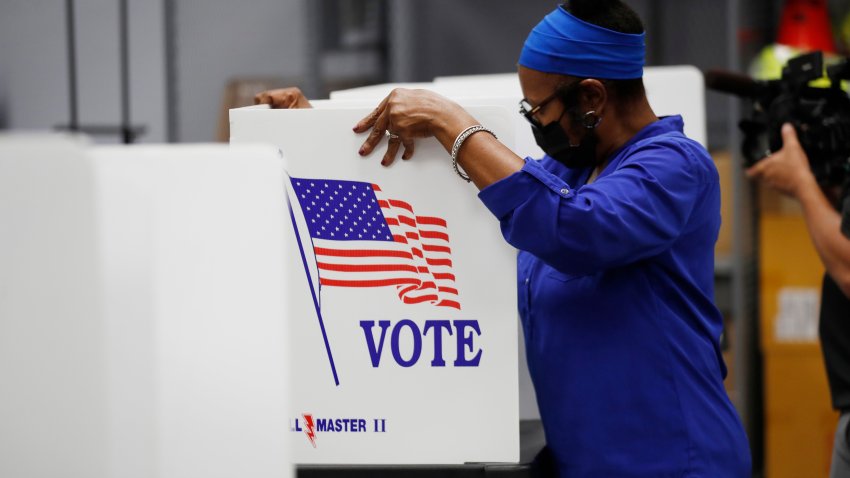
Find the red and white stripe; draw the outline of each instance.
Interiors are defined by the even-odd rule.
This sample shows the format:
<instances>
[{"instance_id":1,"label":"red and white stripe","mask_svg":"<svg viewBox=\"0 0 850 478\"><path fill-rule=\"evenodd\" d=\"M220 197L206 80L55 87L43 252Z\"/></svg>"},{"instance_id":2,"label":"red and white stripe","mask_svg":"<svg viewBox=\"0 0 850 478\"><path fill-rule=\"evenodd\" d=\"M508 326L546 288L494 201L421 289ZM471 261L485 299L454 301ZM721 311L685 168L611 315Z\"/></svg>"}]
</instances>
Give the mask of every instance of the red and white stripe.
<instances>
[{"instance_id":1,"label":"red and white stripe","mask_svg":"<svg viewBox=\"0 0 850 478\"><path fill-rule=\"evenodd\" d=\"M440 218L416 215L411 205L403 201L382 198L381 189L373 183L373 188L395 241L338 241L312 238L318 267L321 285L344 287L374 287L395 286L402 301L409 304L424 303L460 309L452 266L451 252L446 221Z\"/></svg>"}]
</instances>

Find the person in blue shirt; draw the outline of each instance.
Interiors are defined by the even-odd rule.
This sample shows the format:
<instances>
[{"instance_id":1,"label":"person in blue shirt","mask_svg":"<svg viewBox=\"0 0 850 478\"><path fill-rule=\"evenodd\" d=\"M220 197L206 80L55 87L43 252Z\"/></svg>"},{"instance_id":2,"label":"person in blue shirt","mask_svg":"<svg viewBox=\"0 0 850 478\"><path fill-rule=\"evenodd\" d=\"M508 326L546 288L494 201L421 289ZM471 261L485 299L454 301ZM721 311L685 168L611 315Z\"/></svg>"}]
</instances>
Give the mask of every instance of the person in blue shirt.
<instances>
[{"instance_id":1,"label":"person in blue shirt","mask_svg":"<svg viewBox=\"0 0 850 478\"><path fill-rule=\"evenodd\" d=\"M431 91L396 89L353 128L356 133L370 132L359 152L369 156L386 136L389 141L381 163L389 166L403 149L402 159L412 158L416 138L435 137L450 153L457 173L480 188L479 198L500 221L504 238L518 250L518 297L528 359L549 450L561 477L749 477L751 468L748 444L741 422L722 385L726 370L719 347L723 319L713 302L714 245L720 227L718 173L705 149L684 135L681 116L657 118L647 101L642 81L645 51L644 30L638 15L619 0L570 0L545 17L530 33L519 59L519 79L525 97L520 106L546 156L541 160L518 157L459 105ZM281 90L264 94L256 101L284 105L298 103L298 91Z\"/></svg>"}]
</instances>

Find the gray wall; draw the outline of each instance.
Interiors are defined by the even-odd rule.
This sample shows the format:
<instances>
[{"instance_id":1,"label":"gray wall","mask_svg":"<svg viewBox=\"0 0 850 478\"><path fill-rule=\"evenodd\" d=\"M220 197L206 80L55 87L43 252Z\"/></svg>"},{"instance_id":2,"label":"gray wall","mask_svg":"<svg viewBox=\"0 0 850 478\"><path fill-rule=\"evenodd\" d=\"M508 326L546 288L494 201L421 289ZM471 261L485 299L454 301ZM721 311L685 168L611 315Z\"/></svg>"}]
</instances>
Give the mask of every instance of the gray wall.
<instances>
[{"instance_id":1,"label":"gray wall","mask_svg":"<svg viewBox=\"0 0 850 478\"><path fill-rule=\"evenodd\" d=\"M64 79L65 65L63 48L64 42L62 35L64 31L63 11L56 1L46 0L6 0L0 4L0 43L2 52L0 70L4 87L3 103L6 107L7 126L30 129L35 128L44 129L67 120L67 90Z\"/></svg>"},{"instance_id":2,"label":"gray wall","mask_svg":"<svg viewBox=\"0 0 850 478\"><path fill-rule=\"evenodd\" d=\"M8 48L0 48L0 129L7 128L7 106L8 96L7 78L8 74L6 70L8 65L7 56ZM4 44L4 37L2 34L5 24L0 18L0 44Z\"/></svg>"},{"instance_id":3,"label":"gray wall","mask_svg":"<svg viewBox=\"0 0 850 478\"><path fill-rule=\"evenodd\" d=\"M6 127L17 129L49 129L59 124L67 124L69 118L68 99L65 15L64 3L56 0L3 0L0 4L0 43L4 47L0 59L0 107L5 106ZM77 42L80 122L90 124L117 124L120 120L117 1L111 0L77 0ZM163 98L164 82L162 34L162 3L143 0L130 0L129 9L131 18L130 33L131 109L133 122L146 125L149 132L142 140L159 141L163 139L165 118Z\"/></svg>"},{"instance_id":4,"label":"gray wall","mask_svg":"<svg viewBox=\"0 0 850 478\"><path fill-rule=\"evenodd\" d=\"M173 0L176 14L177 119L176 130L180 141L211 141L215 138L224 87L229 79L236 76L275 76L287 78L302 77L305 67L305 0ZM1 0L0 5L0 102L0 127L43 130L69 122L65 14L64 2L56 0ZM76 0L79 101L80 122L86 124L118 124L120 120L118 9L116 0ZM167 140L164 0L129 0L130 28L131 118L134 124L146 125L148 131L139 141L160 142ZM115 142L117 137L100 137L99 142Z\"/></svg>"},{"instance_id":5,"label":"gray wall","mask_svg":"<svg viewBox=\"0 0 850 478\"><path fill-rule=\"evenodd\" d=\"M727 32L727 14L722 2L698 0L685 0L673 1L652 0L643 2L646 6L643 16L646 21L647 37L650 65L666 65L691 64L702 70L727 67L728 50L727 46L731 36L738 34ZM728 96L709 91L706 95L706 110L709 148L728 148Z\"/></svg>"},{"instance_id":6,"label":"gray wall","mask_svg":"<svg viewBox=\"0 0 850 478\"><path fill-rule=\"evenodd\" d=\"M172 1L176 15L175 61L177 78L174 128L180 141L210 141L215 135L224 87L229 78L240 76L272 76L297 81L308 75L307 2L312 0L130 0L132 119L150 129L142 141L162 141L166 139L164 4ZM561 1L557 0L386 0L392 14L391 77L394 81L425 81L439 75L469 74L512 71L527 32ZM57 0L1 0L0 9L0 127L47 129L68 120L67 100L64 2ZM650 65L693 64L702 69L726 65L729 39L739 32L727 32L726 4L701 0L632 0L628 3L641 15L648 29L648 61ZM77 10L81 120L87 123L118 123L119 104L117 0L77 0ZM712 92L707 95L709 141L712 146L725 147L727 140L726 97ZM778 19L781 0L747 2L764 20L746 31L753 46L774 35L773 19ZM850 0L830 0L834 7L845 7Z\"/></svg>"},{"instance_id":7,"label":"gray wall","mask_svg":"<svg viewBox=\"0 0 850 478\"><path fill-rule=\"evenodd\" d=\"M178 135L181 141L209 141L214 139L224 89L229 78L239 76L272 76L299 79L305 72L306 0L241 0L237 2L226 0L176 0L177 20Z\"/></svg>"},{"instance_id":8,"label":"gray wall","mask_svg":"<svg viewBox=\"0 0 850 478\"><path fill-rule=\"evenodd\" d=\"M413 81L427 81L436 76L488 73L500 73L514 71L523 42L531 29L560 2L549 0L491 0L486 2L466 0L430 0L426 2L415 2L413 6L415 22L413 31L415 48L411 54L417 59L413 72Z\"/></svg>"},{"instance_id":9,"label":"gray wall","mask_svg":"<svg viewBox=\"0 0 850 478\"><path fill-rule=\"evenodd\" d=\"M509 72L514 70L524 40L536 23L563 1L543 0L527 0L520 2L513 0L430 0L426 2L394 0L402 5L398 10L417 19L409 24L408 32L398 31L393 37L407 43L406 52L395 50L392 58L406 62L406 68L393 71L395 81L427 81L435 76ZM647 61L649 65L691 64L703 69L726 66L727 43L730 36L726 30L726 13L723 3L701 0L630 0L629 4L641 16L647 30ZM721 147L726 145L728 133L726 97L710 92L706 99L710 145Z\"/></svg>"}]
</instances>

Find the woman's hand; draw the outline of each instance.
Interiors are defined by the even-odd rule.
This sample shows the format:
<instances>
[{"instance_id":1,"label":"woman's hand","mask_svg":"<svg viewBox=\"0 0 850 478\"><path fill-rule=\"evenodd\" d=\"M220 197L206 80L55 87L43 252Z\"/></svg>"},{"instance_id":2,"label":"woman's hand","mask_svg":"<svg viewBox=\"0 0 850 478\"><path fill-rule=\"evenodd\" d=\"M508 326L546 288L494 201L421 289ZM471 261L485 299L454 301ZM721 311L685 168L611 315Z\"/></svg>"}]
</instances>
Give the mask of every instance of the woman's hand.
<instances>
[{"instance_id":1,"label":"woman's hand","mask_svg":"<svg viewBox=\"0 0 850 478\"><path fill-rule=\"evenodd\" d=\"M446 149L450 149L456 135L466 127L475 124L475 119L457 104L438 94L428 90L395 89L385 98L373 112L358 122L353 129L358 134L372 129L358 153L363 156L369 155L386 135L388 139L388 146L381 163L384 167L393 163L401 146L405 146L402 159L410 159L414 153L414 139L435 136Z\"/></svg>"},{"instance_id":2,"label":"woman's hand","mask_svg":"<svg viewBox=\"0 0 850 478\"><path fill-rule=\"evenodd\" d=\"M255 104L269 104L272 108L285 109L302 109L313 108L309 101L304 95L298 87L290 87L285 88L265 91L255 95L254 100Z\"/></svg>"},{"instance_id":3,"label":"woman's hand","mask_svg":"<svg viewBox=\"0 0 850 478\"><path fill-rule=\"evenodd\" d=\"M810 168L808 157L800 144L793 126L785 123L782 128L783 146L780 150L763 159L750 168L746 172L747 177L760 181L784 194L797 198L805 190L818 187L817 182Z\"/></svg>"}]
</instances>

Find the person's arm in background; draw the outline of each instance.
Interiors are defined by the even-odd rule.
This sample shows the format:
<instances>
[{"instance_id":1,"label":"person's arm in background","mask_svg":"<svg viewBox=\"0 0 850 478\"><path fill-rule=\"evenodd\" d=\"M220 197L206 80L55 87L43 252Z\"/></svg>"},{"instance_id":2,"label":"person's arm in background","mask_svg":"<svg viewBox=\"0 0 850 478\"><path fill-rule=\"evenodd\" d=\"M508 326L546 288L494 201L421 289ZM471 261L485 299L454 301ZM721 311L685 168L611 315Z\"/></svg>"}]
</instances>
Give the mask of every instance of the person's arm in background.
<instances>
[{"instance_id":1,"label":"person's arm in background","mask_svg":"<svg viewBox=\"0 0 850 478\"><path fill-rule=\"evenodd\" d=\"M795 129L787 124L782 127L783 148L769 157L762 160L747 170L747 176L764 183L782 193L797 199L801 204L810 237L828 273L838 285L846 296L850 297L850 240L841 233L841 216L833 207L819 186L810 168L808 159L798 140Z\"/></svg>"},{"instance_id":2,"label":"person's arm in background","mask_svg":"<svg viewBox=\"0 0 850 478\"><path fill-rule=\"evenodd\" d=\"M255 104L269 104L272 108L287 109L307 109L312 107L309 101L299 88L295 87L288 87L279 89L265 91L255 95L254 100Z\"/></svg>"}]
</instances>

